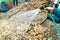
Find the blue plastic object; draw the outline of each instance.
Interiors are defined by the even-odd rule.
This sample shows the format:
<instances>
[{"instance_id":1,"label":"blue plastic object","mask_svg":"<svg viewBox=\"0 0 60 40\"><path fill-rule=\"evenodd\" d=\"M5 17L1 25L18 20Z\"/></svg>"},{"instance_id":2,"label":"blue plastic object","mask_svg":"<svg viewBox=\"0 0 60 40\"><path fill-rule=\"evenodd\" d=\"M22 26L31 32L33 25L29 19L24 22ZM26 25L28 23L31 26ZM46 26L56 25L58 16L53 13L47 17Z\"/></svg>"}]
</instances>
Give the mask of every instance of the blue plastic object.
<instances>
[{"instance_id":1,"label":"blue plastic object","mask_svg":"<svg viewBox=\"0 0 60 40\"><path fill-rule=\"evenodd\" d=\"M54 19L56 23L60 23L60 18L59 18L55 16L51 15ZM48 16L49 19L52 20L51 17Z\"/></svg>"},{"instance_id":2,"label":"blue plastic object","mask_svg":"<svg viewBox=\"0 0 60 40\"><path fill-rule=\"evenodd\" d=\"M56 16L60 18L60 9L58 8L54 8L53 12Z\"/></svg>"},{"instance_id":3,"label":"blue plastic object","mask_svg":"<svg viewBox=\"0 0 60 40\"><path fill-rule=\"evenodd\" d=\"M1 5L0 12L7 12L9 9L8 5L4 2L1 2Z\"/></svg>"},{"instance_id":4,"label":"blue plastic object","mask_svg":"<svg viewBox=\"0 0 60 40\"><path fill-rule=\"evenodd\" d=\"M53 13L58 17L60 18L60 3L56 3L54 9L53 8Z\"/></svg>"},{"instance_id":5,"label":"blue plastic object","mask_svg":"<svg viewBox=\"0 0 60 40\"><path fill-rule=\"evenodd\" d=\"M60 32L58 27L51 13L48 13L48 17L51 18L54 24L54 26L56 29L57 35L59 39L60 37Z\"/></svg>"}]
</instances>

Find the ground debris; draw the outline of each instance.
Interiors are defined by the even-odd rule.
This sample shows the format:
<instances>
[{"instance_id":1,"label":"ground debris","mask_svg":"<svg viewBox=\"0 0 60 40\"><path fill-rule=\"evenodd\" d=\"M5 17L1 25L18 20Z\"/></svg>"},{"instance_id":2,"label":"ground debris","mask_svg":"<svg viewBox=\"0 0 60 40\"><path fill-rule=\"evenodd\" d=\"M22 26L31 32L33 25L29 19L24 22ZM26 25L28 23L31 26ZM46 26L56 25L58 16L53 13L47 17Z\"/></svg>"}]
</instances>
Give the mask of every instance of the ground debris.
<instances>
[{"instance_id":1,"label":"ground debris","mask_svg":"<svg viewBox=\"0 0 60 40\"><path fill-rule=\"evenodd\" d=\"M42 27L40 24L36 24L34 25L33 23L33 27L27 31L25 35L24 35L26 39L33 40L47 40L47 38L52 38L56 37L56 39L54 40L58 39L57 38L56 34L52 35L50 31L51 31L51 29L46 27Z\"/></svg>"},{"instance_id":2,"label":"ground debris","mask_svg":"<svg viewBox=\"0 0 60 40\"><path fill-rule=\"evenodd\" d=\"M32 23L31 25L20 23L8 21L5 20L1 21L0 19L0 40L23 40L21 39L26 40L46 40L47 38L52 37L53 39L53 37L50 31L50 28L46 27L42 27L40 24ZM56 34L54 34L54 37L56 37Z\"/></svg>"}]
</instances>

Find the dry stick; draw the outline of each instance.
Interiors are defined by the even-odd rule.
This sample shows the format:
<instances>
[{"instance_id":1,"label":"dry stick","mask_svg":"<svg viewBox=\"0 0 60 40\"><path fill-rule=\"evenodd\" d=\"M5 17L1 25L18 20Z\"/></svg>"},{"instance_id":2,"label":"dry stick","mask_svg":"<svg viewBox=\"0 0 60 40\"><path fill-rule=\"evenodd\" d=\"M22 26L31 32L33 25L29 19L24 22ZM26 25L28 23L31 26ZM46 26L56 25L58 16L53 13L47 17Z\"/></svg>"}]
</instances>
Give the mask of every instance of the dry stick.
<instances>
[{"instance_id":1,"label":"dry stick","mask_svg":"<svg viewBox=\"0 0 60 40\"><path fill-rule=\"evenodd\" d=\"M47 19L47 18L42 22L41 21L40 25L44 23Z\"/></svg>"},{"instance_id":2,"label":"dry stick","mask_svg":"<svg viewBox=\"0 0 60 40\"><path fill-rule=\"evenodd\" d=\"M6 19L9 18L14 15L18 13L18 11L19 13L21 9L19 8L23 6L23 5L19 6L17 6L12 9L5 14L7 14Z\"/></svg>"},{"instance_id":3,"label":"dry stick","mask_svg":"<svg viewBox=\"0 0 60 40\"><path fill-rule=\"evenodd\" d=\"M8 17L9 18L14 15L18 13L19 12L21 11L19 9L18 11Z\"/></svg>"},{"instance_id":4,"label":"dry stick","mask_svg":"<svg viewBox=\"0 0 60 40\"><path fill-rule=\"evenodd\" d=\"M17 10L17 7L16 10L12 10L12 12L11 13L7 12L7 15L9 15L5 18L10 18L12 16L16 14L20 11L20 10L21 9Z\"/></svg>"}]
</instances>

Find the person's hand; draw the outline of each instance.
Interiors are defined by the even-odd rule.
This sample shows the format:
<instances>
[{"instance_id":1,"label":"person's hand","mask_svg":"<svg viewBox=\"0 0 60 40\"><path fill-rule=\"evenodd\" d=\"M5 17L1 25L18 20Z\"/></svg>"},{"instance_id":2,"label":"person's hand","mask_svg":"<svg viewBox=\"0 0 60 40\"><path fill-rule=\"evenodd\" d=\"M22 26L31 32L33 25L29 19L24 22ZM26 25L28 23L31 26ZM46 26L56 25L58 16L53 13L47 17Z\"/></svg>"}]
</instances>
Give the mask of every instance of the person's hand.
<instances>
[{"instance_id":1,"label":"person's hand","mask_svg":"<svg viewBox=\"0 0 60 40\"><path fill-rule=\"evenodd\" d=\"M53 11L53 7L47 7L44 9L48 9L51 13Z\"/></svg>"}]
</instances>

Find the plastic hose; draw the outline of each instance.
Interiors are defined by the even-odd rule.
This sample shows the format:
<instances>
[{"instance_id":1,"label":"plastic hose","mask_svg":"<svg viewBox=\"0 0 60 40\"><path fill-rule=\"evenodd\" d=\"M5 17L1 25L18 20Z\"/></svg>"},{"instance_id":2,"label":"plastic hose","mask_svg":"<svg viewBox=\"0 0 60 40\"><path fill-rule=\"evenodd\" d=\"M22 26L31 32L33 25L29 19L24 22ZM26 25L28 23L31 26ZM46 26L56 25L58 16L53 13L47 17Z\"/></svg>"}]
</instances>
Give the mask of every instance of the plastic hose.
<instances>
[{"instance_id":1,"label":"plastic hose","mask_svg":"<svg viewBox=\"0 0 60 40\"><path fill-rule=\"evenodd\" d=\"M59 39L60 37L60 32L58 26L55 21L50 12L48 15L52 20L54 24L55 29L56 27L56 31L57 33Z\"/></svg>"}]
</instances>

